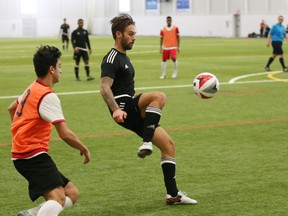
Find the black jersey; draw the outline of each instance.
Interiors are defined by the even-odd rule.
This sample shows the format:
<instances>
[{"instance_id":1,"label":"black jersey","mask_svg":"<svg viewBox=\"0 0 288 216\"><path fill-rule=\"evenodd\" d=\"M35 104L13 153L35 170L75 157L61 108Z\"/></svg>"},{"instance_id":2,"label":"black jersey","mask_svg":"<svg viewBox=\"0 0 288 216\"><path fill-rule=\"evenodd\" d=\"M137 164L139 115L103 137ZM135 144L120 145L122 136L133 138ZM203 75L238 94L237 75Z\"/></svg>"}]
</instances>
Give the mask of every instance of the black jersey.
<instances>
[{"instance_id":1,"label":"black jersey","mask_svg":"<svg viewBox=\"0 0 288 216\"><path fill-rule=\"evenodd\" d=\"M68 31L70 27L68 24L62 24L60 28L62 31L62 35L68 35Z\"/></svg>"},{"instance_id":2,"label":"black jersey","mask_svg":"<svg viewBox=\"0 0 288 216\"><path fill-rule=\"evenodd\" d=\"M104 57L102 61L101 68L101 77L103 77L107 76L113 79L114 80L111 89L115 97L116 96L123 95L127 95L134 96L135 92L134 87L134 77L135 73L134 68L126 54L124 54L120 52L113 48L104 56Z\"/></svg>"},{"instance_id":3,"label":"black jersey","mask_svg":"<svg viewBox=\"0 0 288 216\"><path fill-rule=\"evenodd\" d=\"M89 50L91 49L90 44L89 38L88 35L88 31L82 28L78 28L72 32L71 39L73 47L76 48L74 47L86 48L86 43L87 45Z\"/></svg>"}]
</instances>

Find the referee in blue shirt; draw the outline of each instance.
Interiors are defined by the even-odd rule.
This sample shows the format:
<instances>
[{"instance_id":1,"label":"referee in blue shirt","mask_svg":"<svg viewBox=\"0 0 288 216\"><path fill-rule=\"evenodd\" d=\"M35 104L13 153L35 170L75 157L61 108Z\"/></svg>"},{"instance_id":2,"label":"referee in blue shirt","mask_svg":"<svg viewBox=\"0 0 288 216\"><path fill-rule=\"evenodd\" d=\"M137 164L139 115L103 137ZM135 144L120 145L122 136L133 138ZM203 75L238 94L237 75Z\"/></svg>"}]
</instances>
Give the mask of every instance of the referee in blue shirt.
<instances>
[{"instance_id":1,"label":"referee in blue shirt","mask_svg":"<svg viewBox=\"0 0 288 216\"><path fill-rule=\"evenodd\" d=\"M266 66L265 65L265 70L267 71L271 71L270 69L270 65L277 56L277 55L281 55L280 56L279 60L280 62L284 72L287 72L288 70L285 65L283 55L283 51L282 46L284 38L286 38L286 31L284 26L282 25L284 18L283 16L279 16L278 19L278 23L277 23L270 29L268 37L267 47L269 47L271 42L273 48L273 52L271 57L270 57Z\"/></svg>"}]
</instances>

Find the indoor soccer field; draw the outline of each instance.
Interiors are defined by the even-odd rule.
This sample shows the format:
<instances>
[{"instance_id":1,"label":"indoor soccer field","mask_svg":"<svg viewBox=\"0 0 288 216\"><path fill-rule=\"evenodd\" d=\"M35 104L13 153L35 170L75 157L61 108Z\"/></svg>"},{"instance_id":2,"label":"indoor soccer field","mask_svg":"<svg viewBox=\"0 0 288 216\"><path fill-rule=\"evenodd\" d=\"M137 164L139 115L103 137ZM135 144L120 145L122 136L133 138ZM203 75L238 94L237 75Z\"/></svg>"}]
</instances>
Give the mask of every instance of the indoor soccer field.
<instances>
[{"instance_id":1,"label":"indoor soccer field","mask_svg":"<svg viewBox=\"0 0 288 216\"><path fill-rule=\"evenodd\" d=\"M198 38L182 37L179 56L179 70L177 79L171 79L173 68L171 60L167 65L167 78L160 81L161 69L161 56L159 52L159 37L137 37L134 47L128 54L136 70L135 83L137 93L149 91L163 91L167 96L167 102L164 108L160 124L173 138L176 144L177 174L177 183L179 189L198 201L196 206L165 206L165 191L160 161L160 152L156 147L152 155L143 160L137 159L136 152L142 141L139 137L114 123L99 92L100 65L102 58L114 44L112 37L91 36L92 52L90 59L91 73L96 79L87 83L83 61L80 65L80 82L75 81L72 51L64 52L62 58L62 72L59 83L54 86L55 92L59 95L66 120L69 126L91 150L91 162L83 166L83 159L77 150L71 148L58 138L55 129L51 135L50 154L60 169L80 190L80 198L74 207L63 212L62 216L109 216L161 216L165 215L198 216L280 216L287 215L288 143L288 73L283 73L278 58L271 65L271 73L263 70L272 51L272 47L266 48L266 39ZM35 79L32 58L38 46L49 44L61 48L61 41L56 38L31 38L7 39L3 38L0 42L0 72L1 76L0 107L0 197L1 215L16 216L18 211L30 208L42 202L42 198L32 203L28 196L26 180L16 171L10 158L11 141L10 128L11 121L7 109L9 105ZM210 72L217 76L220 82L220 90L214 98L205 100L198 97L193 93L192 83L195 76L202 72ZM288 46L285 42L283 51L288 54ZM288 66L288 55L284 58Z\"/></svg>"}]
</instances>

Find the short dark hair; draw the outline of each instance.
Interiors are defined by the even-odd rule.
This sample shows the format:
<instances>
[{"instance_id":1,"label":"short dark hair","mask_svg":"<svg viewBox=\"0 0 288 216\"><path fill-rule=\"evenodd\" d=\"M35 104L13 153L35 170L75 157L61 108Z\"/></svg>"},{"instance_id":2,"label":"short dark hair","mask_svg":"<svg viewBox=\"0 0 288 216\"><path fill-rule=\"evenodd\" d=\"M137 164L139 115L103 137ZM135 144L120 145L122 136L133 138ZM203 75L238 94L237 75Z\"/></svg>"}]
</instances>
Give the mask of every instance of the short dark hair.
<instances>
[{"instance_id":1,"label":"short dark hair","mask_svg":"<svg viewBox=\"0 0 288 216\"><path fill-rule=\"evenodd\" d=\"M62 55L60 50L57 48L53 46L45 45L46 46L42 46L39 48L38 49L34 55L33 59L34 67L37 77L42 77L46 76L50 67L51 66L56 67L56 66L58 60L61 56Z\"/></svg>"},{"instance_id":2,"label":"short dark hair","mask_svg":"<svg viewBox=\"0 0 288 216\"><path fill-rule=\"evenodd\" d=\"M116 39L116 31L119 31L123 33L127 26L131 25L135 25L135 23L131 16L125 13L122 13L118 16L117 16L110 20L111 25L112 23L111 30L114 40Z\"/></svg>"},{"instance_id":3,"label":"short dark hair","mask_svg":"<svg viewBox=\"0 0 288 216\"><path fill-rule=\"evenodd\" d=\"M172 17L171 16L167 16L166 19L172 19Z\"/></svg>"}]
</instances>

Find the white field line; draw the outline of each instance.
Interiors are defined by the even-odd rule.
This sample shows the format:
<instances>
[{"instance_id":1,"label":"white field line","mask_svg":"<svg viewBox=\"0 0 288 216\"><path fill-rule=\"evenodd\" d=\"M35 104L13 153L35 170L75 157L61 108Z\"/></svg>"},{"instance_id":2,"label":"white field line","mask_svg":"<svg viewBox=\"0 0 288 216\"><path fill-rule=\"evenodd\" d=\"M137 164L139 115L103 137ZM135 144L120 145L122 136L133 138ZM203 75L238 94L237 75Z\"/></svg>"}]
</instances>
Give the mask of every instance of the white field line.
<instances>
[{"instance_id":1,"label":"white field line","mask_svg":"<svg viewBox=\"0 0 288 216\"><path fill-rule=\"evenodd\" d=\"M229 82L222 82L221 81L220 86L222 85L241 84L262 83L267 82L279 82L279 80L263 80L249 81L235 82L240 79L242 78L237 77L232 79ZM145 90L162 89L181 88L191 88L192 86L192 84L188 84L190 85L179 85L161 86L144 87L140 87L134 89L136 90ZM56 94L58 95L69 95L88 94L93 94L100 93L100 91L98 90L94 90L90 91L82 91L66 92L62 92ZM19 96L20 95L15 95L13 96L0 96L0 99L9 99L18 98ZM243 75L245 76L240 76L243 78L249 77L249 75ZM266 72L265 73L266 75ZM232 83L231 81L232 80Z\"/></svg>"},{"instance_id":2,"label":"white field line","mask_svg":"<svg viewBox=\"0 0 288 216\"><path fill-rule=\"evenodd\" d=\"M235 81L239 81L238 80L253 76L257 76L265 74L276 74L282 71L275 71L273 72L264 72L249 74L244 75L236 77L228 81L229 84L233 84L237 82Z\"/></svg>"}]
</instances>

